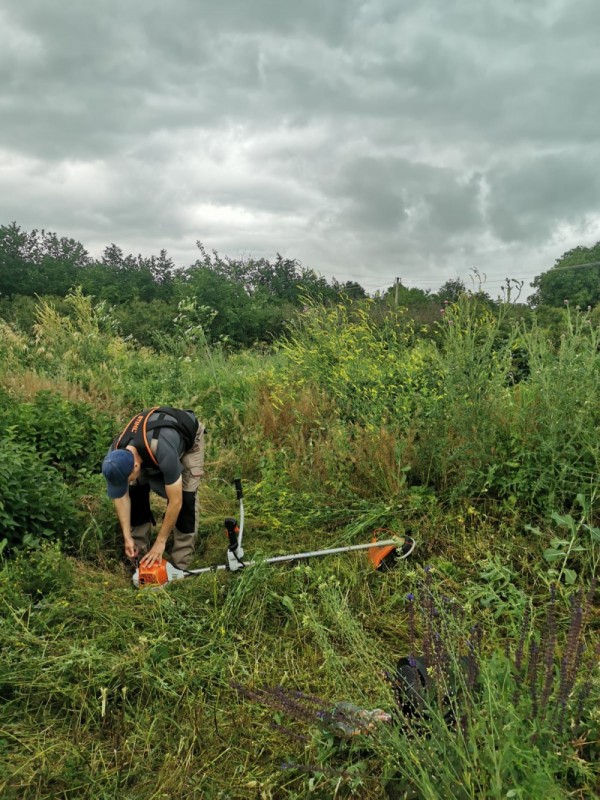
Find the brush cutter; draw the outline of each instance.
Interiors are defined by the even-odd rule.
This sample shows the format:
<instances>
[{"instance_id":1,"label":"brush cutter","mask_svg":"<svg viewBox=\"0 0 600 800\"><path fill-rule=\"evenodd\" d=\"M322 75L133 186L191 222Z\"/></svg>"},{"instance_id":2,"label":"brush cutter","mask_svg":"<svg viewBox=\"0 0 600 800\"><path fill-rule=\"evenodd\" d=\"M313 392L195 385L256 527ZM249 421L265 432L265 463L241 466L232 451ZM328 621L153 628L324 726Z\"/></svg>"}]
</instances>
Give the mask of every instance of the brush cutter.
<instances>
[{"instance_id":1,"label":"brush cutter","mask_svg":"<svg viewBox=\"0 0 600 800\"><path fill-rule=\"evenodd\" d=\"M228 541L228 545L225 563L192 570L183 570L175 567L164 559L150 567L145 567L138 564L132 578L135 587L159 587L172 581L222 570L233 572L261 563L274 564L285 563L361 550L369 550L369 560L375 569L383 571L391 568L396 561L407 558L413 551L416 544L412 537L405 536L378 541L376 534L384 529L375 531L372 541L368 543L330 548L271 557L261 560L244 561L243 537L244 521L243 489L240 478L234 480L239 505L239 522L233 518L226 518L224 523Z\"/></svg>"}]
</instances>

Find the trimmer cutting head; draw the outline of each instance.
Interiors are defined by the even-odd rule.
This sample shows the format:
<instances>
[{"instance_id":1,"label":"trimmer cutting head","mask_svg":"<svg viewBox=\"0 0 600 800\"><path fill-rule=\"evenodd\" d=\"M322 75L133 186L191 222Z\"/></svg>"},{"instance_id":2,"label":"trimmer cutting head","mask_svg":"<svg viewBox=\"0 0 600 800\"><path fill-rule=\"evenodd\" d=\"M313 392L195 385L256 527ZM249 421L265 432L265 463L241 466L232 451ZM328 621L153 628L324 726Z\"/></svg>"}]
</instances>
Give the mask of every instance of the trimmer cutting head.
<instances>
[{"instance_id":1,"label":"trimmer cutting head","mask_svg":"<svg viewBox=\"0 0 600 800\"><path fill-rule=\"evenodd\" d=\"M374 569L378 571L383 572L393 569L396 565L398 561L406 557L411 554L415 546L415 542L410 536L404 535L402 544L397 544L386 545L379 547L373 546L368 552L368 557ZM377 533L386 529L379 529L373 533L372 542L377 543Z\"/></svg>"}]
</instances>

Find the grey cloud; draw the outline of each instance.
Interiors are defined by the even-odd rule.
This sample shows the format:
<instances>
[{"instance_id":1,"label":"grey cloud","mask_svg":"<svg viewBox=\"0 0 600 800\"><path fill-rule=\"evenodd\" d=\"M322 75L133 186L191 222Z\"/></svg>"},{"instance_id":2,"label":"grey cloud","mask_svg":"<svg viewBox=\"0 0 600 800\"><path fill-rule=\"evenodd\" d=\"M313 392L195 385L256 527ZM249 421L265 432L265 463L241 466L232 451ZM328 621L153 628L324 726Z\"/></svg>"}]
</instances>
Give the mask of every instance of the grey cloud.
<instances>
[{"instance_id":1,"label":"grey cloud","mask_svg":"<svg viewBox=\"0 0 600 800\"><path fill-rule=\"evenodd\" d=\"M340 211L338 224L342 227L349 224L362 230L389 231L410 236L419 231L430 242L435 238L461 235L483 224L480 199L480 176L472 176L465 179L453 170L391 156L381 157L370 156L350 161L333 183L330 193L340 198L351 198L349 204Z\"/></svg>"},{"instance_id":2,"label":"grey cloud","mask_svg":"<svg viewBox=\"0 0 600 800\"><path fill-rule=\"evenodd\" d=\"M563 153L535 157L523 163L504 166L490 172L488 178L490 186L489 217L492 228L498 237L505 242L524 241L543 241L549 237L556 226L561 223L573 223L589 214L600 213L600 154L596 153L591 159L583 154Z\"/></svg>"},{"instance_id":3,"label":"grey cloud","mask_svg":"<svg viewBox=\"0 0 600 800\"><path fill-rule=\"evenodd\" d=\"M496 268L538 260L577 232L592 236L597 215L600 111L594 97L600 74L600 51L596 46L600 7L594 0L552 0L538 4L515 0L422 0L312 0L294 4L271 0L174 0L167 4L152 0L45 3L40 0L5 0L0 22L0 213L2 220L55 229L91 243L117 239L137 250L167 245L184 260L194 259L197 237L222 250L271 254L277 249L327 273L358 278L362 270L392 279L402 257L416 278L432 279L484 259Z\"/></svg>"},{"instance_id":4,"label":"grey cloud","mask_svg":"<svg viewBox=\"0 0 600 800\"><path fill-rule=\"evenodd\" d=\"M429 207L429 224L432 229L446 236L450 237L483 228L484 221L482 210L482 175L474 175L463 181L458 181L455 175L434 191L430 192L424 197Z\"/></svg>"}]
</instances>

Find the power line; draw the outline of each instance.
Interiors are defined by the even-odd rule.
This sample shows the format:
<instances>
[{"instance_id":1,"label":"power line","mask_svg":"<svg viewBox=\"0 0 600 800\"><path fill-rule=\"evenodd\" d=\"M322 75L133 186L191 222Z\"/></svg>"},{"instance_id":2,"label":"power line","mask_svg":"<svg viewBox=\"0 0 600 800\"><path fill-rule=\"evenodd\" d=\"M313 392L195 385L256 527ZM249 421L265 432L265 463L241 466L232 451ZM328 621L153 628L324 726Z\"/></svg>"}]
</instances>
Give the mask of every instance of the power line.
<instances>
[{"instance_id":1,"label":"power line","mask_svg":"<svg viewBox=\"0 0 600 800\"><path fill-rule=\"evenodd\" d=\"M534 278L543 273L538 271L526 274L517 279L508 277L500 279L499 278L490 280L486 279L482 280L482 287L494 284L504 284L507 280L517 280L525 282L530 278ZM553 267L544 272L564 271L569 270L600 266L600 261L593 261L580 264L560 266ZM406 283L401 283L404 288L408 288L422 286L440 286L444 280L424 281L417 281L410 279L406 279ZM394 281L390 279L390 282L383 285L360 284L365 288L377 290L381 289L390 288L394 285ZM460 280L464 280L458 276L456 276Z\"/></svg>"},{"instance_id":2,"label":"power line","mask_svg":"<svg viewBox=\"0 0 600 800\"><path fill-rule=\"evenodd\" d=\"M551 268L548 272L556 271L560 271L572 269L576 269L593 266L600 266L600 261L593 262L588 262L586 263L560 267L556 266Z\"/></svg>"},{"instance_id":3,"label":"power line","mask_svg":"<svg viewBox=\"0 0 600 800\"><path fill-rule=\"evenodd\" d=\"M483 279L484 273L481 273L482 276L481 287L484 291L486 287L503 285L509 280L523 282L524 285L529 283L531 279L545 272L561 271L594 267L600 266L600 261L594 261L580 264L552 267L548 270L528 273L517 278L511 278L508 276L504 278ZM440 287L448 280L460 280L465 284L472 280L470 275L466 279L457 275L453 278L441 278L436 280L424 281L414 280L407 278L404 283L400 278L400 286L406 289L425 287ZM395 278L390 278L388 283L363 283L359 277L351 276L349 280L358 284L364 289L371 293L390 289L395 286Z\"/></svg>"}]
</instances>

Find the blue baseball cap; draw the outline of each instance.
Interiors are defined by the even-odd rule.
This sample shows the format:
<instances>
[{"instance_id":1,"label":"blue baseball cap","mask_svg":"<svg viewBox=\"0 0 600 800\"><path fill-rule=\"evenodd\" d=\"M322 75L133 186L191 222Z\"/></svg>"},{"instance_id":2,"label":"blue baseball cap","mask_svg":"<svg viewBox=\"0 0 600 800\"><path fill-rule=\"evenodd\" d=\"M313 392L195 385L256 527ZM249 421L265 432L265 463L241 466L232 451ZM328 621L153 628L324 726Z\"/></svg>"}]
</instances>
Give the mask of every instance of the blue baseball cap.
<instances>
[{"instance_id":1,"label":"blue baseball cap","mask_svg":"<svg viewBox=\"0 0 600 800\"><path fill-rule=\"evenodd\" d=\"M134 467L134 457L132 451L125 449L118 449L109 452L105 458L102 465L102 473L107 482L107 493L109 498L114 499L121 498L126 494L128 487L128 479Z\"/></svg>"}]
</instances>

